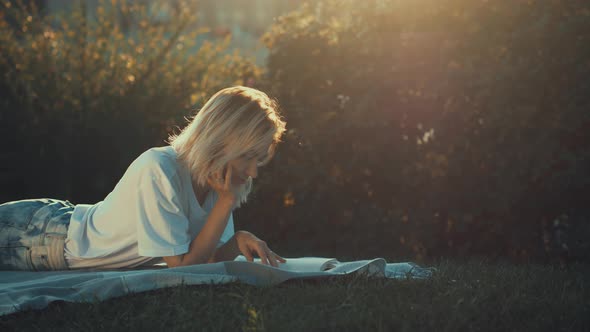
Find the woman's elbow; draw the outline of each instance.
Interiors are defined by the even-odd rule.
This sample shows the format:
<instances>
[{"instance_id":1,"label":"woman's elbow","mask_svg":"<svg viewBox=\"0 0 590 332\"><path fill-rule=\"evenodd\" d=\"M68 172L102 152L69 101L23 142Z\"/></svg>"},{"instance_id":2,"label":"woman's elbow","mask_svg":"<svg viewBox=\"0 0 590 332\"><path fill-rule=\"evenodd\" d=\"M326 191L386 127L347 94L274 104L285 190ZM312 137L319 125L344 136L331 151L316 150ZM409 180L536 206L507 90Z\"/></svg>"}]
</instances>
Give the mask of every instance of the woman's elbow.
<instances>
[{"instance_id":1,"label":"woman's elbow","mask_svg":"<svg viewBox=\"0 0 590 332\"><path fill-rule=\"evenodd\" d=\"M192 261L188 259L189 257L184 254L183 255L173 256L163 257L164 262L166 263L169 268L192 265L204 264L212 261L210 260L212 259L206 260L208 259L197 259Z\"/></svg>"},{"instance_id":2,"label":"woman's elbow","mask_svg":"<svg viewBox=\"0 0 590 332\"><path fill-rule=\"evenodd\" d=\"M184 255L179 255L175 256L172 256L162 257L167 266L170 268L186 265L187 264L183 264L183 259Z\"/></svg>"}]
</instances>

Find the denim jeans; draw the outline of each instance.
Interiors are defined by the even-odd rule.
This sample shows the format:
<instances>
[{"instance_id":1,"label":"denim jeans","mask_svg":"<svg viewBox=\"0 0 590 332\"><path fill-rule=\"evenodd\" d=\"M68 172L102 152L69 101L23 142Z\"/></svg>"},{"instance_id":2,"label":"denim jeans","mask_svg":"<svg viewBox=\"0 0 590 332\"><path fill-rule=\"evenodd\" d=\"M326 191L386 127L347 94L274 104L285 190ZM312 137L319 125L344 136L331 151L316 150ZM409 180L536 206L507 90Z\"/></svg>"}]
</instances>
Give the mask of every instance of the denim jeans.
<instances>
[{"instance_id":1,"label":"denim jeans","mask_svg":"<svg viewBox=\"0 0 590 332\"><path fill-rule=\"evenodd\" d=\"M26 270L31 271L64 270L68 269L64 254L64 246L71 215L74 209L74 205L68 201L64 201L53 199L29 199L0 204L0 270Z\"/></svg>"}]
</instances>

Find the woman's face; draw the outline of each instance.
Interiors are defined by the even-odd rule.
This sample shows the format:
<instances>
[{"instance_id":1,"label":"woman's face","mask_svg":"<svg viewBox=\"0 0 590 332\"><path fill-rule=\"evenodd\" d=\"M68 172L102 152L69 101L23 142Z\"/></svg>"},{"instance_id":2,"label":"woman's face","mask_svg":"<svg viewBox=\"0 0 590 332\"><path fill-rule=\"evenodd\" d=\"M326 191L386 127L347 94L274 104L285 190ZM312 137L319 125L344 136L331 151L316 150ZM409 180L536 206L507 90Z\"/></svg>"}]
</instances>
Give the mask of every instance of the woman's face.
<instances>
[{"instance_id":1,"label":"woman's face","mask_svg":"<svg viewBox=\"0 0 590 332\"><path fill-rule=\"evenodd\" d=\"M232 185L241 185L245 183L249 177L256 178L258 174L258 168L262 162L266 159L266 153L258 151L249 151L241 156L229 162L228 166L232 168Z\"/></svg>"}]
</instances>

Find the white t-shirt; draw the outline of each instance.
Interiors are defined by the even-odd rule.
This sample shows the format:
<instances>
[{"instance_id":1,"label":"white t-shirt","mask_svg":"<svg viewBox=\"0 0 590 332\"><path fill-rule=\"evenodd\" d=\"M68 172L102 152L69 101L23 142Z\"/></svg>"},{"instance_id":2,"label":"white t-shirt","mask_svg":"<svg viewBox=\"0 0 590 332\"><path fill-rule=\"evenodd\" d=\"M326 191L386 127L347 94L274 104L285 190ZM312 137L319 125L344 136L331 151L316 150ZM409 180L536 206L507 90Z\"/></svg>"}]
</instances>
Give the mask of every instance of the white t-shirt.
<instances>
[{"instance_id":1,"label":"white t-shirt","mask_svg":"<svg viewBox=\"0 0 590 332\"><path fill-rule=\"evenodd\" d=\"M104 200L93 205L77 204L72 215L65 244L65 257L70 269L85 268L107 269L120 268L129 268L163 262L162 257L180 255L188 252L190 243L197 235L205 224L208 215L217 200L217 194L212 189L208 194L202 207L197 201L188 168L177 161L177 154L171 146L148 149L132 163L113 190ZM217 246L221 246L234 235L233 216L231 212L227 225Z\"/></svg>"}]
</instances>

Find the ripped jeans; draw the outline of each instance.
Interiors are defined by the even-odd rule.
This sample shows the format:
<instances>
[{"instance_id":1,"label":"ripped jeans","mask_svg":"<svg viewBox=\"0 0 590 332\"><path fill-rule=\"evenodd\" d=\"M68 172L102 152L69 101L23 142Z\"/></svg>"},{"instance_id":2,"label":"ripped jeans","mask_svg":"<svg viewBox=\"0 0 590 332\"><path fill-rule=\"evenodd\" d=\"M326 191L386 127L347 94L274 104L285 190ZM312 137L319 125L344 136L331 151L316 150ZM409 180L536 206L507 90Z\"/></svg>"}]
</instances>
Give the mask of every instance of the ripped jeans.
<instances>
[{"instance_id":1,"label":"ripped jeans","mask_svg":"<svg viewBox=\"0 0 590 332\"><path fill-rule=\"evenodd\" d=\"M35 271L58 270L69 270L64 255L64 247L68 226L75 206L68 201L46 199L32 199L9 202L0 204L0 270L22 270Z\"/></svg>"}]
</instances>

